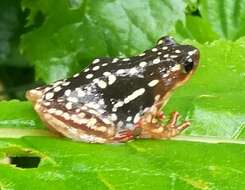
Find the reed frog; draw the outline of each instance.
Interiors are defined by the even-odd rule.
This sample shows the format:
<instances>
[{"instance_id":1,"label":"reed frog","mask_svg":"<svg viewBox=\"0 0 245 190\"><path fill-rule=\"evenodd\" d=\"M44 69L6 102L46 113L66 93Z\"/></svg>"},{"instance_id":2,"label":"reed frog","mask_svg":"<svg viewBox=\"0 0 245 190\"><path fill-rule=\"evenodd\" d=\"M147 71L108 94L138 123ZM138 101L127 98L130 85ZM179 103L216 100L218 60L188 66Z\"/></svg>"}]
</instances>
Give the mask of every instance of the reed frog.
<instances>
[{"instance_id":1,"label":"reed frog","mask_svg":"<svg viewBox=\"0 0 245 190\"><path fill-rule=\"evenodd\" d=\"M84 70L67 79L57 81L51 84L33 89L27 92L27 99L33 103L36 111L45 124L51 129L71 139L95 143L107 143L124 142L136 138L153 138L160 139L173 137L189 126L190 122L186 121L179 125L175 124L179 115L177 112L173 112L171 117L167 124L163 125L159 122L163 117L162 110L173 90L188 80L195 70L199 62L199 53L198 49L190 45L183 45L176 43L173 38L166 36L158 40L157 44L151 49L147 50L140 54L129 58L97 58Z\"/></svg>"}]
</instances>

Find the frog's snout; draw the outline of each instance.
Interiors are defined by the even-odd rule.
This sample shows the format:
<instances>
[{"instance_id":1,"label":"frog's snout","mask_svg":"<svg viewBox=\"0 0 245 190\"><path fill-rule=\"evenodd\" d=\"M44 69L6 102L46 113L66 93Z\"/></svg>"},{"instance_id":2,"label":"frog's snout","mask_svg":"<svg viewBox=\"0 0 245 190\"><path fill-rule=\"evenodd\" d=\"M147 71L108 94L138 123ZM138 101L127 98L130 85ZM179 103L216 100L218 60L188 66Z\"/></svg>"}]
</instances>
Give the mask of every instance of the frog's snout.
<instances>
[{"instance_id":1,"label":"frog's snout","mask_svg":"<svg viewBox=\"0 0 245 190\"><path fill-rule=\"evenodd\" d=\"M187 58L184 63L183 66L184 66L184 70L187 74L188 73L196 68L199 62L199 60L200 54L198 49L194 49L194 50L188 52L188 54Z\"/></svg>"}]
</instances>

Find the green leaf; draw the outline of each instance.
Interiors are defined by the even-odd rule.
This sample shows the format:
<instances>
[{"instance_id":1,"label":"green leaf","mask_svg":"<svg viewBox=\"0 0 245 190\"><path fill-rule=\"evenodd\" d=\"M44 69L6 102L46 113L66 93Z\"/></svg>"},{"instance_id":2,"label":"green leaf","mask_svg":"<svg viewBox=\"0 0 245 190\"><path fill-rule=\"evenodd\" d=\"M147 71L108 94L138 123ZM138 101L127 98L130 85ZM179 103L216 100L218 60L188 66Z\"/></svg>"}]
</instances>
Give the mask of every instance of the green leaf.
<instances>
[{"instance_id":1,"label":"green leaf","mask_svg":"<svg viewBox=\"0 0 245 190\"><path fill-rule=\"evenodd\" d=\"M194 7L197 6L196 2L189 2L187 10L189 10L187 15L185 21L178 21L175 28L172 32L172 36L173 35L180 40L189 39L195 40L201 43L214 41L218 39L224 39L236 40L245 35L245 26L244 22L245 18L245 0L234 0L236 1L222 0L217 1L209 0L201 0L199 3L198 9ZM197 14L194 14L196 10Z\"/></svg>"},{"instance_id":2,"label":"green leaf","mask_svg":"<svg viewBox=\"0 0 245 190\"><path fill-rule=\"evenodd\" d=\"M17 100L14 100L10 101L1 101L0 104L0 110L2 110L0 114L0 127L3 128L7 127L16 128L22 128L39 129L43 128L43 125L42 125L40 120L37 115L34 111L32 106L30 102L21 102Z\"/></svg>"},{"instance_id":3,"label":"green leaf","mask_svg":"<svg viewBox=\"0 0 245 190\"><path fill-rule=\"evenodd\" d=\"M200 3L200 12L202 17L211 24L213 29L218 33L221 38L224 38L234 40L239 38L245 35L245 26L244 22L245 18L245 0L236 0L232 1L228 0L220 0L216 1L210 0L201 0Z\"/></svg>"},{"instance_id":4,"label":"green leaf","mask_svg":"<svg viewBox=\"0 0 245 190\"><path fill-rule=\"evenodd\" d=\"M160 37L171 31L177 20L184 20L185 1L179 0L154 0L156 1L147 0L143 1L139 0L122 0L108 1L104 0L88 1L72 1L62 0L57 4L55 0L47 1L36 0L38 1L24 0L22 3L23 8L30 9L27 26L29 27L34 26L31 31L22 36L21 46L21 50L31 63L35 65L37 78L48 82L67 77L75 72L79 71L86 66L89 61L99 56L118 56L131 55L144 50L149 47Z\"/></svg>"},{"instance_id":5,"label":"green leaf","mask_svg":"<svg viewBox=\"0 0 245 190\"><path fill-rule=\"evenodd\" d=\"M211 42L216 40L219 39L219 35L215 32L213 30L211 26L207 21L200 17L196 16L186 16L186 19L184 23L180 21L177 22L176 27L174 32L172 32L172 35L174 35L176 39L181 40L189 39L196 40L201 43L207 42Z\"/></svg>"},{"instance_id":6,"label":"green leaf","mask_svg":"<svg viewBox=\"0 0 245 190\"><path fill-rule=\"evenodd\" d=\"M19 139L0 139L0 167L0 189L59 189L63 190L71 188L75 190L78 189L109 189L113 190L128 189L152 189L156 190L165 189L203 189L243 189L245 185L244 179L245 146L237 144L215 144L199 143L164 141L136 141L124 144L105 145L93 144L79 143L43 137L28 137ZM11 161L9 158L19 156L24 157L21 162L25 162L26 156L33 156L42 158L38 168L21 168L10 165Z\"/></svg>"}]
</instances>

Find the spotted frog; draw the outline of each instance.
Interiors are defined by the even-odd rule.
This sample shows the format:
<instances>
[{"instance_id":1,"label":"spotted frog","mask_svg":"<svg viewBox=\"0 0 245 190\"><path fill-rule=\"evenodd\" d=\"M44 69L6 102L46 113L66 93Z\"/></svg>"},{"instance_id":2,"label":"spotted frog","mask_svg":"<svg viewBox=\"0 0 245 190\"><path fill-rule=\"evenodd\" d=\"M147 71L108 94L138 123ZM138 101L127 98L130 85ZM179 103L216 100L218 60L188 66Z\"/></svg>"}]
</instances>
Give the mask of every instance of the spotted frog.
<instances>
[{"instance_id":1,"label":"spotted frog","mask_svg":"<svg viewBox=\"0 0 245 190\"><path fill-rule=\"evenodd\" d=\"M158 40L156 46L138 55L128 58L97 58L84 70L67 79L57 81L51 84L33 89L27 92L27 99L33 103L36 111L45 124L51 129L71 139L95 143L108 143L123 142L137 138L152 138L159 139L172 137L178 134L190 125L190 121L186 121L179 125L175 124L179 115L177 112L173 112L170 119L166 125L159 123L164 117L161 111L173 90L188 80L197 67L199 60L199 52L197 48L189 45L183 45L176 43L173 38L166 36Z\"/></svg>"}]
</instances>

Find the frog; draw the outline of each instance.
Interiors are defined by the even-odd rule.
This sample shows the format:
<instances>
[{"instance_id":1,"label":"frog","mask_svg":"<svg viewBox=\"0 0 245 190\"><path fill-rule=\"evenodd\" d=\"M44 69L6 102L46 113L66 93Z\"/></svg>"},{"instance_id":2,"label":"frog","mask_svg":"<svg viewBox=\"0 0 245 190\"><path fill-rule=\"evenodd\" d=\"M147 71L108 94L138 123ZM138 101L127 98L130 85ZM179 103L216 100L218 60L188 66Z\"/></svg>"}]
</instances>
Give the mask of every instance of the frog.
<instances>
[{"instance_id":1,"label":"frog","mask_svg":"<svg viewBox=\"0 0 245 190\"><path fill-rule=\"evenodd\" d=\"M83 70L66 79L56 81L50 84L31 89L26 92L27 99L32 102L35 110L46 126L51 130L61 135L74 140L92 143L120 143L130 141L136 139L169 139L177 135L190 126L191 121L184 121L180 124L177 122L180 115L177 111L173 111L164 125L162 121L166 118L162 111L171 95L174 90L188 81L195 71L199 63L200 54L198 49L191 45L177 43L173 37L169 36L164 36L157 41L154 47L134 56L117 58L105 57L96 58Z\"/></svg>"}]
</instances>

